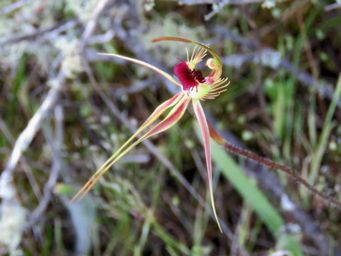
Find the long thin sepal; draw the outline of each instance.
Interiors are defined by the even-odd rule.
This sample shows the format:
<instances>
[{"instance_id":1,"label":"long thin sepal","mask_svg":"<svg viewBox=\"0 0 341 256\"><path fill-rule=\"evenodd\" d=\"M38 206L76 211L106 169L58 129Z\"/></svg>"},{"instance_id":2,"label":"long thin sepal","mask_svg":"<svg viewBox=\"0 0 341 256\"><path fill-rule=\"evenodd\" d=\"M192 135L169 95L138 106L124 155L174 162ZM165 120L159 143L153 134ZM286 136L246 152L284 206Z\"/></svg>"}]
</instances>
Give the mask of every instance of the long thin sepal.
<instances>
[{"instance_id":1,"label":"long thin sepal","mask_svg":"<svg viewBox=\"0 0 341 256\"><path fill-rule=\"evenodd\" d=\"M159 105L147 119L133 135L113 154L95 173L87 182L78 192L72 199L71 202L83 198L90 189L94 186L96 182L112 165L115 159L125 148L129 146L133 140L135 138L144 130L154 123L165 111L175 105L185 96L180 92L174 96L166 101Z\"/></svg>"},{"instance_id":2,"label":"long thin sepal","mask_svg":"<svg viewBox=\"0 0 341 256\"><path fill-rule=\"evenodd\" d=\"M220 230L222 233L222 231L218 217L216 211L213 192L212 175L212 167L211 152L210 141L209 128L206 119L205 114L203 110L199 100L193 100L193 108L203 137L203 141L204 145L206 162L208 181L209 191L212 208L215 219Z\"/></svg>"},{"instance_id":3,"label":"long thin sepal","mask_svg":"<svg viewBox=\"0 0 341 256\"><path fill-rule=\"evenodd\" d=\"M145 134L146 138L153 136L166 130L172 127L183 115L187 108L191 98L185 97L184 96L183 100L178 103L178 106L174 107L167 116L166 118L152 128L150 128L152 129Z\"/></svg>"},{"instance_id":4,"label":"long thin sepal","mask_svg":"<svg viewBox=\"0 0 341 256\"><path fill-rule=\"evenodd\" d=\"M181 92L178 93L168 100L159 105L148 118L141 126L143 130L145 125L149 125L153 122L158 118L161 117L159 116L165 112L165 110L166 110L174 106L175 105L183 99L185 95Z\"/></svg>"},{"instance_id":5,"label":"long thin sepal","mask_svg":"<svg viewBox=\"0 0 341 256\"><path fill-rule=\"evenodd\" d=\"M171 41L176 41L180 42L189 43L196 45L206 50L211 54L214 59L214 80L216 80L221 77L222 71L222 63L221 59L217 53L211 48L199 42L189 39L181 37L173 36L162 36L164 37L159 37L152 40L152 42Z\"/></svg>"},{"instance_id":6,"label":"long thin sepal","mask_svg":"<svg viewBox=\"0 0 341 256\"><path fill-rule=\"evenodd\" d=\"M110 166L104 170L103 171L102 175L109 169L111 165L112 165L116 162L126 154L133 148L143 141L144 140L148 138L164 131L170 128L174 125L175 125L177 121L179 121L185 112L189 103L190 99L186 98L185 98L178 102L178 103L163 120L156 124L146 133L122 152L112 161Z\"/></svg>"},{"instance_id":7,"label":"long thin sepal","mask_svg":"<svg viewBox=\"0 0 341 256\"><path fill-rule=\"evenodd\" d=\"M170 81L174 84L178 86L182 87L182 85L176 81L173 77L164 71L155 66L143 61L133 58L127 57L122 55L110 53L98 53L99 55L110 56L118 58L132 62L143 66L151 69L155 71Z\"/></svg>"}]
</instances>

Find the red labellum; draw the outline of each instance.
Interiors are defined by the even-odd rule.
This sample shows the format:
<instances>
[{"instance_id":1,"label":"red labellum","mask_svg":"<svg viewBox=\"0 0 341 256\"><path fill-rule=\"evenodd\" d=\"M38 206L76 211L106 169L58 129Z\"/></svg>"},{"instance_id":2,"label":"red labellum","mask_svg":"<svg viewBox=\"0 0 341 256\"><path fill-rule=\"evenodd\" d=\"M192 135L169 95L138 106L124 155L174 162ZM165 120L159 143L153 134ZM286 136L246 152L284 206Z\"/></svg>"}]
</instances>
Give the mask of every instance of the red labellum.
<instances>
[{"instance_id":1,"label":"red labellum","mask_svg":"<svg viewBox=\"0 0 341 256\"><path fill-rule=\"evenodd\" d=\"M193 88L198 86L199 83L201 83L205 82L205 78L203 77L201 72L198 70L193 69L193 70L190 69L186 62L182 61L174 66L174 72L175 74L178 78L183 86L184 91L185 90L189 90Z\"/></svg>"}]
</instances>

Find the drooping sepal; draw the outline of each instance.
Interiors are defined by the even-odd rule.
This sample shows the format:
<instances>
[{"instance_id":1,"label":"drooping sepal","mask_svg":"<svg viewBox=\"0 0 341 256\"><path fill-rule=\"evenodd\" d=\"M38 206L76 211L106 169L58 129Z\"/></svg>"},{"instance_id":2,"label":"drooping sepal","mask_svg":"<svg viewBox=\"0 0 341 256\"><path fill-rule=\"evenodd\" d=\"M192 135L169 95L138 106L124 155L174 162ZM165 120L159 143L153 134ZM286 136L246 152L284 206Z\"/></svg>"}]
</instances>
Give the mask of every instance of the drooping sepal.
<instances>
[{"instance_id":1,"label":"drooping sepal","mask_svg":"<svg viewBox=\"0 0 341 256\"><path fill-rule=\"evenodd\" d=\"M183 115L187 107L190 100L184 96L184 94L180 92L174 96L157 107L153 113L149 117L133 135L101 166L71 200L71 202L77 200L81 200L97 182L101 176L103 176L110 168L114 164L125 155L133 148L144 140L165 130L168 129L176 123ZM156 124L148 131L141 137L136 141L132 143L133 139L137 137L141 132L149 127L169 108L172 108L168 114L163 120Z\"/></svg>"},{"instance_id":2,"label":"drooping sepal","mask_svg":"<svg viewBox=\"0 0 341 256\"><path fill-rule=\"evenodd\" d=\"M202 134L205 153L206 165L207 170L208 184L211 203L213 213L218 226L221 232L223 232L222 231L219 220L217 215L216 210L214 199L213 189L212 178L212 167L211 150L210 139L209 128L206 119L205 114L203 110L199 100L193 100L193 107L196 118L199 124L200 129Z\"/></svg>"}]
</instances>

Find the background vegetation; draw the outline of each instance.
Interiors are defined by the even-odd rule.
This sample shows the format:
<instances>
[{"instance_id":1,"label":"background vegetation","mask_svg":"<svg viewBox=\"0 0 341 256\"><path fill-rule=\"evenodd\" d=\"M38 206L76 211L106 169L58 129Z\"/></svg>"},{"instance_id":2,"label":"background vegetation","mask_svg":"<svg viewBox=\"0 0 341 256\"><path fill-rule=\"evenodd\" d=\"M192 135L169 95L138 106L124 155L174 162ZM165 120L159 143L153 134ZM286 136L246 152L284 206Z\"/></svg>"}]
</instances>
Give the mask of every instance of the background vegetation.
<instances>
[{"instance_id":1,"label":"background vegetation","mask_svg":"<svg viewBox=\"0 0 341 256\"><path fill-rule=\"evenodd\" d=\"M258 164L226 153L221 147L213 144L214 176L216 204L224 232L220 233L211 214L207 192L203 148L191 115L187 113L177 126L138 147L120 161L98 183L86 199L70 205L68 200L113 151L119 147L158 104L171 96L177 89L153 72L132 64L101 56L95 52L116 52L141 59L170 72L178 59L186 56L184 45L175 43L153 44L151 38L166 35L184 36L208 44L223 56L224 74L232 80L229 90L214 101L205 101L205 109L210 119L228 141L291 167L317 189L340 200L341 167L341 79L337 83L341 65L341 4L337 1L293 0L239 0L183 0L175 1L71 0L2 0L0 4L0 183L1 208L0 217L0 254L9 255L288 255L341 255L340 227L341 223L340 211L308 192L281 172L266 169Z\"/></svg>"}]
</instances>

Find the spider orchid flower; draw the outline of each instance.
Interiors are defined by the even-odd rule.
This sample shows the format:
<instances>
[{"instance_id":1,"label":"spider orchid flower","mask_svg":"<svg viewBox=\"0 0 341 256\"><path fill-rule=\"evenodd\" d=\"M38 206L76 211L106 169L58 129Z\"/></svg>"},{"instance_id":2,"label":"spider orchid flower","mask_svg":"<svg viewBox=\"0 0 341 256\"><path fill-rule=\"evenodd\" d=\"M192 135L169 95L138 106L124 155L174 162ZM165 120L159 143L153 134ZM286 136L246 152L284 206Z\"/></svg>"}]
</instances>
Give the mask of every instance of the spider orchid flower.
<instances>
[{"instance_id":1,"label":"spider orchid flower","mask_svg":"<svg viewBox=\"0 0 341 256\"><path fill-rule=\"evenodd\" d=\"M137 145L143 141L172 127L175 123L181 119L190 103L191 102L202 134L205 153L209 192L213 214L221 232L221 229L215 207L213 194L212 179L212 166L210 140L210 134L214 138L214 132L207 122L200 100L214 99L227 89L229 82L227 78L221 78L222 70L222 63L220 58L216 52L204 44L184 38L178 37L161 37L153 40L153 42L168 41L175 41L193 44L196 46L190 55L186 48L187 57L186 61L180 60L174 67L174 73L178 81L169 74L150 64L140 60L116 54L100 53L103 55L116 57L125 60L150 68L181 88L181 91L158 106L154 111L140 127L94 174L72 199L72 201L79 200L84 197L104 173L108 171L110 167ZM205 61L209 71L208 76L204 76L201 71L196 68L198 64L203 61L208 52L212 56ZM168 113L164 118L157 122L161 115L168 111ZM139 138L135 140L139 135Z\"/></svg>"}]
</instances>

